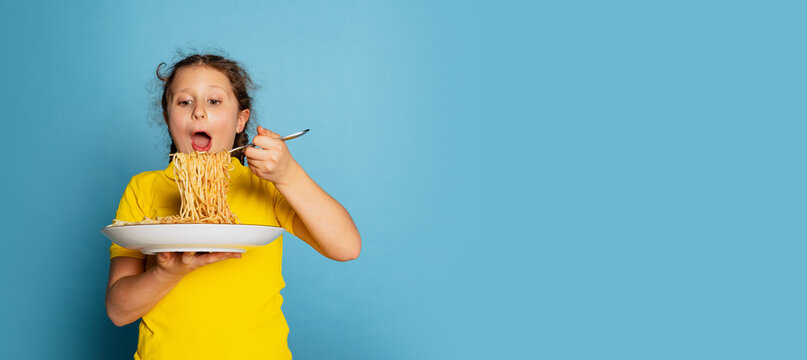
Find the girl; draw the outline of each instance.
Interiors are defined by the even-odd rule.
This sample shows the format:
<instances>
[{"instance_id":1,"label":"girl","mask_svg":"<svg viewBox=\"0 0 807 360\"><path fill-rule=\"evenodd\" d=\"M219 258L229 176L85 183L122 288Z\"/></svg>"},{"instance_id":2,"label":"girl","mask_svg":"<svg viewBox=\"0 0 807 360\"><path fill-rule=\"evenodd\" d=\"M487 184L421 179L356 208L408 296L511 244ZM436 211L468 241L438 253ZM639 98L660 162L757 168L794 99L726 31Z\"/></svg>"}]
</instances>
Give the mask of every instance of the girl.
<instances>
[{"instance_id":1,"label":"girl","mask_svg":"<svg viewBox=\"0 0 807 360\"><path fill-rule=\"evenodd\" d=\"M267 245L251 249L245 253L160 253L156 256L145 256L138 251L123 248L113 243L110 249L111 259L106 301L107 315L119 327L140 319L138 347L134 359L291 359L287 343L288 326L281 311L282 298L279 292L284 286L281 270L282 236ZM279 135L259 126L252 143L261 148L250 147L233 153L228 203L242 223L281 226L307 243L324 256L339 261L349 261L358 257L361 249L360 235L347 211L316 184L293 158ZM214 55L192 55L174 64L165 77L160 74L162 63L157 69L157 77L163 81L162 109L173 143L170 151L187 153L197 151L218 152L247 144L246 130L251 111L250 78L237 62ZM136 221L179 213L179 195L171 162L166 170L144 172L133 177L124 192L116 216L121 221ZM243 165L246 156L248 168Z\"/></svg>"}]
</instances>

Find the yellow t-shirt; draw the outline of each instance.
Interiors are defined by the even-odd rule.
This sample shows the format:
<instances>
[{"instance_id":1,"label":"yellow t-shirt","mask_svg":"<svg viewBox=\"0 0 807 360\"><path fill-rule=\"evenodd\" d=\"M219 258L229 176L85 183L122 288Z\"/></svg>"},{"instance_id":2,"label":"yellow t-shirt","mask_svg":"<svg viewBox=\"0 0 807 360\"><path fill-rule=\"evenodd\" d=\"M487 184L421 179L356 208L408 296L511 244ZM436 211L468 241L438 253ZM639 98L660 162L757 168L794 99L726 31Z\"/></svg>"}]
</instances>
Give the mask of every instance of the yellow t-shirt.
<instances>
[{"instance_id":1,"label":"yellow t-shirt","mask_svg":"<svg viewBox=\"0 0 807 360\"><path fill-rule=\"evenodd\" d=\"M141 318L138 345L134 358L143 360L166 359L292 359L287 343L288 327L281 310L282 298L280 291L285 285L281 272L282 236L267 245L249 249L240 259L230 259L202 267L185 276L157 305ZM293 234L292 223L295 212L273 183L261 179L232 157L231 183L227 198L230 207L242 223L281 226ZM175 181L172 162L166 170L144 172L133 177L127 187L120 202L116 218L125 221L141 221L146 215L150 218L178 214L180 209L179 191ZM110 249L111 257L125 256L143 259L144 255L136 250L125 249L113 243Z\"/></svg>"}]
</instances>

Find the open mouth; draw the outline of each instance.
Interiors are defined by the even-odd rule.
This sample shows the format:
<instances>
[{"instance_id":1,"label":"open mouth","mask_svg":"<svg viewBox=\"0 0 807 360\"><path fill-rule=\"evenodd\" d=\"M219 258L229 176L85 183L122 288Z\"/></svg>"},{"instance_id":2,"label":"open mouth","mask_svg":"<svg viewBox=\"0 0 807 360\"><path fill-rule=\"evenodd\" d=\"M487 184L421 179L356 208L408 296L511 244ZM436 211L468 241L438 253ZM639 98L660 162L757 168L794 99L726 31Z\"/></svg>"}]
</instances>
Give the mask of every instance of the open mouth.
<instances>
[{"instance_id":1,"label":"open mouth","mask_svg":"<svg viewBox=\"0 0 807 360\"><path fill-rule=\"evenodd\" d=\"M193 134L191 139L192 145L195 151L202 152L210 150L212 146L212 139L210 135L203 131L198 131Z\"/></svg>"}]
</instances>

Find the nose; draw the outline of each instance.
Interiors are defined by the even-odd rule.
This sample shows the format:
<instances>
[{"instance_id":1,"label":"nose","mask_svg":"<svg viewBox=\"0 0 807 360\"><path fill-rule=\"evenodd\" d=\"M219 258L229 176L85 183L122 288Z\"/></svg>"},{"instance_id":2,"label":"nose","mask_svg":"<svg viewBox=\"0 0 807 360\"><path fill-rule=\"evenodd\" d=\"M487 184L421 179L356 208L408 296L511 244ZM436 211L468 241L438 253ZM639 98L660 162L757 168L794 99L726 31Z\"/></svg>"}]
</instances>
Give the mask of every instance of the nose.
<instances>
[{"instance_id":1,"label":"nose","mask_svg":"<svg viewBox=\"0 0 807 360\"><path fill-rule=\"evenodd\" d=\"M196 120L201 120L206 118L206 113L203 105L201 104L197 104L194 108L193 114L193 118Z\"/></svg>"}]
</instances>

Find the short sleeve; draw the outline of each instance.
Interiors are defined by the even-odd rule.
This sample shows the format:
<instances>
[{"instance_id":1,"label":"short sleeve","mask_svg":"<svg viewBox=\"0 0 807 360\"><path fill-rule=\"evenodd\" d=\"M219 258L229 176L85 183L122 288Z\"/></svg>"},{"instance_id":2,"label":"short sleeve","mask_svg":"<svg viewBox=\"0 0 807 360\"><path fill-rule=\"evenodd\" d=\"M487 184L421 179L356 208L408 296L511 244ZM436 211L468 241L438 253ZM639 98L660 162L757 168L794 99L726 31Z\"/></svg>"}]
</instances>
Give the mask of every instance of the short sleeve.
<instances>
[{"instance_id":1,"label":"short sleeve","mask_svg":"<svg viewBox=\"0 0 807 360\"><path fill-rule=\"evenodd\" d=\"M293 219L296 212L277 188L272 185L272 194L274 206L274 211L280 225L290 233L295 235L293 228Z\"/></svg>"},{"instance_id":2,"label":"short sleeve","mask_svg":"<svg viewBox=\"0 0 807 360\"><path fill-rule=\"evenodd\" d=\"M137 195L139 190L134 176L127 186L121 199L119 205L115 218L122 221L133 222L137 222L144 219L145 214L138 201ZM123 256L144 259L145 255L138 250L128 249L113 243L110 247L110 258Z\"/></svg>"}]
</instances>

